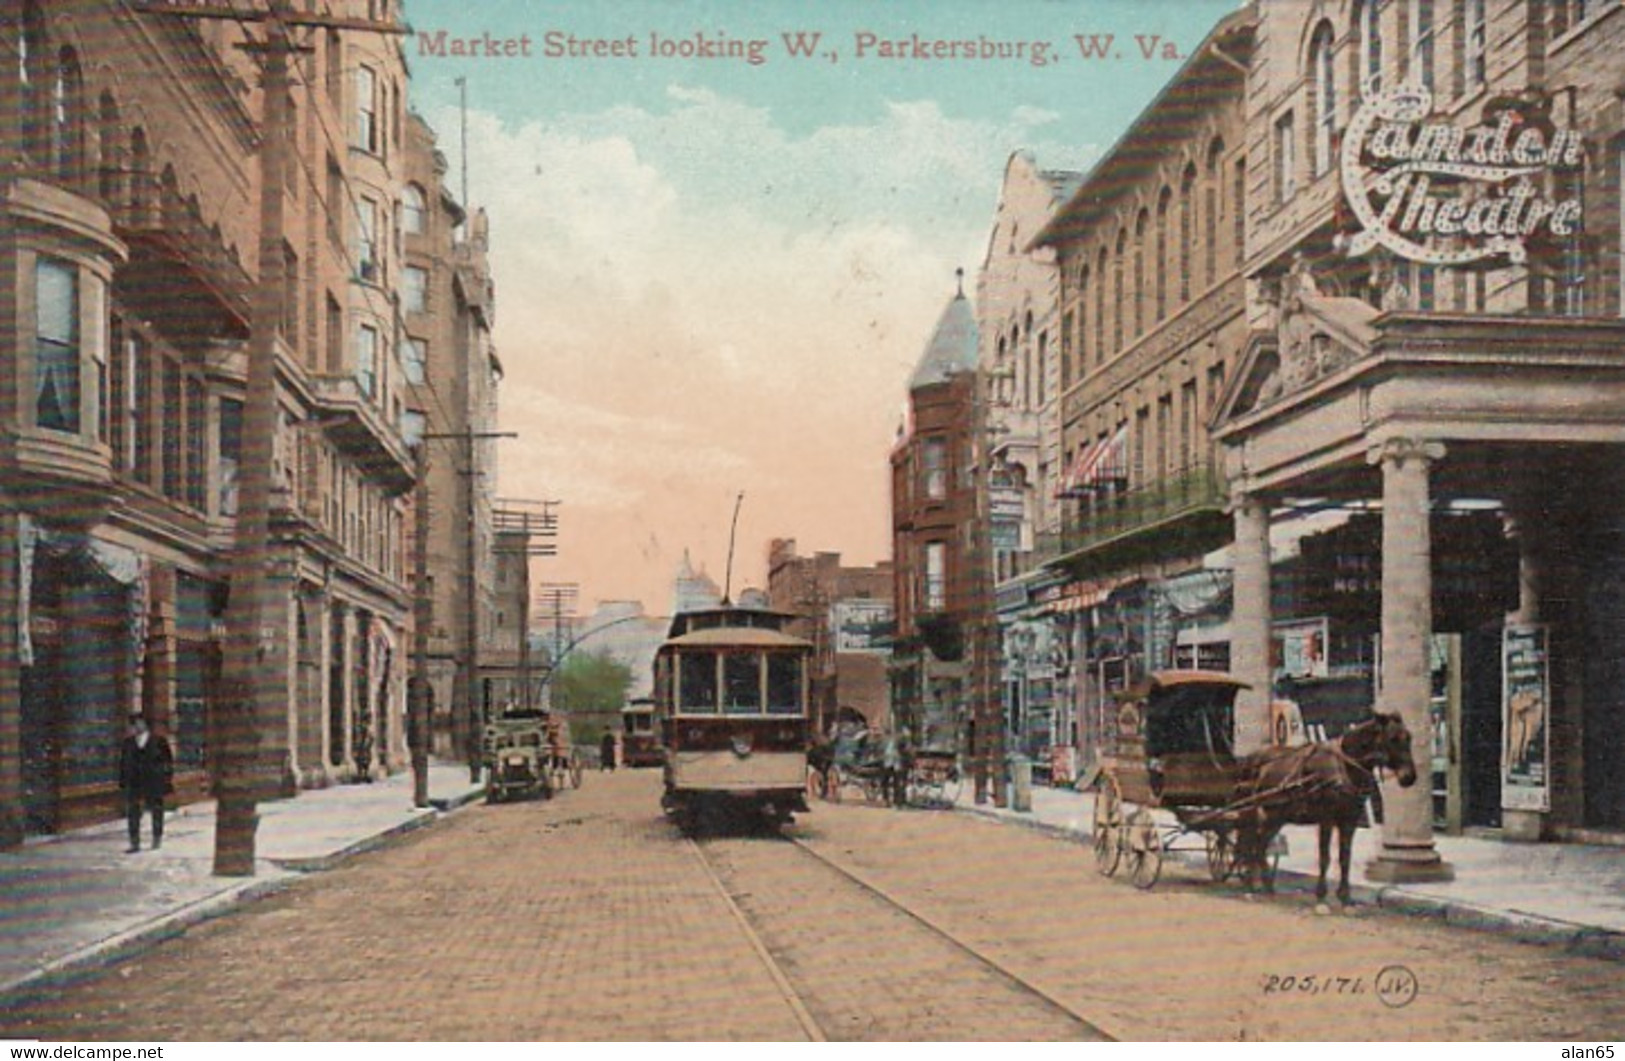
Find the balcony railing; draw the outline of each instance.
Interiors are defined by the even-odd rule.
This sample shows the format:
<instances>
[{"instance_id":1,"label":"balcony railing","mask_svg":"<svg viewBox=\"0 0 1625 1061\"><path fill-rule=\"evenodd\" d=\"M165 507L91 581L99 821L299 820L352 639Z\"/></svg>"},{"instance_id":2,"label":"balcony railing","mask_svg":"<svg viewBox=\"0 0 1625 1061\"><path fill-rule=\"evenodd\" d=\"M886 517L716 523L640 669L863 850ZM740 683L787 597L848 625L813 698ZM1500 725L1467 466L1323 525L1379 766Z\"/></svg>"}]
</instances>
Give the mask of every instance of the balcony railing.
<instances>
[{"instance_id":1,"label":"balcony railing","mask_svg":"<svg viewBox=\"0 0 1625 1061\"><path fill-rule=\"evenodd\" d=\"M1138 487L1118 490L1102 488L1078 502L1079 511L1064 518L1061 531L1038 536L1038 553L1042 562L1049 563L1142 544L1150 532L1157 532L1151 548L1181 549L1215 537L1223 539L1224 479L1210 466L1200 465ZM1193 534L1178 533L1183 528Z\"/></svg>"}]
</instances>

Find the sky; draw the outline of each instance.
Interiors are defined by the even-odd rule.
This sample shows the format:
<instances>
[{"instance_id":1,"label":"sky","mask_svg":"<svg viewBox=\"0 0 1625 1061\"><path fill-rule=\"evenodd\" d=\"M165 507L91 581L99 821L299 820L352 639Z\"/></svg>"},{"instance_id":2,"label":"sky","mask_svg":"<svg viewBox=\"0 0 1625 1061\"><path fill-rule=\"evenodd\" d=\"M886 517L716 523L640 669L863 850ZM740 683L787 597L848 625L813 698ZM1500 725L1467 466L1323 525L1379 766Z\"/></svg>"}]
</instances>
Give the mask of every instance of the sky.
<instances>
[{"instance_id":1,"label":"sky","mask_svg":"<svg viewBox=\"0 0 1625 1061\"><path fill-rule=\"evenodd\" d=\"M437 130L453 190L462 182L464 122L457 79L466 79L467 200L488 212L497 296L494 341L505 370L499 425L520 437L499 443L499 496L559 502L559 556L537 561L536 582L577 583L583 613L600 600L640 599L653 615L670 611L673 575L683 555L724 584L735 499L743 492L730 588L764 584L768 541L794 537L802 554L831 550L855 566L890 559L889 453L902 417L908 378L963 270L973 296L1008 156L1025 149L1045 168L1086 171L1117 139L1235 0L755 0L584 1L406 0L411 105Z\"/></svg>"}]
</instances>

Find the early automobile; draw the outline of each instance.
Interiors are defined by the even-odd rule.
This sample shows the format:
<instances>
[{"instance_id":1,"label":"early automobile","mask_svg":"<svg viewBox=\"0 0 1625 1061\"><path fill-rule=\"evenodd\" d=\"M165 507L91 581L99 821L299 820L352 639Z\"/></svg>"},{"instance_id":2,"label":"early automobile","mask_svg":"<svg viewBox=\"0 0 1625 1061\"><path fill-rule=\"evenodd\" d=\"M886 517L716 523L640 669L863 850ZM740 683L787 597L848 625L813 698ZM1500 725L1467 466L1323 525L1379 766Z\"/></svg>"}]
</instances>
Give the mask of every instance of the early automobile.
<instances>
[{"instance_id":1,"label":"early automobile","mask_svg":"<svg viewBox=\"0 0 1625 1061\"><path fill-rule=\"evenodd\" d=\"M491 719L485 727L483 754L488 775L487 798L489 802L500 802L519 797L551 794L551 782L548 768L547 715L540 711L511 711Z\"/></svg>"}]
</instances>

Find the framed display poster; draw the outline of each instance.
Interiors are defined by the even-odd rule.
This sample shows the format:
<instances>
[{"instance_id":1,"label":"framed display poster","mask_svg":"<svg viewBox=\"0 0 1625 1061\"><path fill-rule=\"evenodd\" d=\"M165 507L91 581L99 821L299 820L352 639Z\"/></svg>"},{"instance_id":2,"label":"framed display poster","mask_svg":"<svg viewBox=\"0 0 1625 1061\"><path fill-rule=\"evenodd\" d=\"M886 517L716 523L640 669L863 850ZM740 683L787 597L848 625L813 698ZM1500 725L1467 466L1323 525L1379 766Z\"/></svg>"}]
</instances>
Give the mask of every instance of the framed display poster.
<instances>
[{"instance_id":1,"label":"framed display poster","mask_svg":"<svg viewBox=\"0 0 1625 1061\"><path fill-rule=\"evenodd\" d=\"M1532 624L1508 624L1503 633L1503 719L1502 804L1505 809L1543 811L1550 810L1549 777L1549 689L1546 627Z\"/></svg>"}]
</instances>

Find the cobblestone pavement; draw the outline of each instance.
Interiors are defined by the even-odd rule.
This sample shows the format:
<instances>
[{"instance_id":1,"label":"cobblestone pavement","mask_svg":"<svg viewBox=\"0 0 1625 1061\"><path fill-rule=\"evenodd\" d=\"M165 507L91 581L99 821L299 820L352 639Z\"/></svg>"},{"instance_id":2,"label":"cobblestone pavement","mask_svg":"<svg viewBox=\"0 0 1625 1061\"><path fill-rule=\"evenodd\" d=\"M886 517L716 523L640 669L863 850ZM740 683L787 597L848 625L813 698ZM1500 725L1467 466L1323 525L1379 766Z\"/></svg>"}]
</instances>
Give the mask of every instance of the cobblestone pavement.
<instances>
[{"instance_id":1,"label":"cobblestone pavement","mask_svg":"<svg viewBox=\"0 0 1625 1061\"><path fill-rule=\"evenodd\" d=\"M8 1001L0 1013L0 1037L91 1040L244 1039L802 1039L803 1025L694 854L658 815L655 773L591 774L584 788L549 802L474 808L71 985ZM1625 1026L1620 966L1369 910L1321 918L1296 897L1250 902L1172 862L1152 893L1095 874L1089 849L1034 832L950 813L821 805L790 831L1120 1038L1599 1039ZM1008 985L784 842L740 837L704 841L707 856L826 1034L834 1038L1039 1038L1082 1034L1043 1004L1015 999ZM1378 970L1402 964L1415 974L1416 997L1400 1008L1385 1005L1374 989ZM1265 991L1270 976L1334 984L1327 993Z\"/></svg>"}]
</instances>

